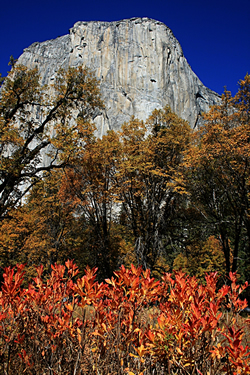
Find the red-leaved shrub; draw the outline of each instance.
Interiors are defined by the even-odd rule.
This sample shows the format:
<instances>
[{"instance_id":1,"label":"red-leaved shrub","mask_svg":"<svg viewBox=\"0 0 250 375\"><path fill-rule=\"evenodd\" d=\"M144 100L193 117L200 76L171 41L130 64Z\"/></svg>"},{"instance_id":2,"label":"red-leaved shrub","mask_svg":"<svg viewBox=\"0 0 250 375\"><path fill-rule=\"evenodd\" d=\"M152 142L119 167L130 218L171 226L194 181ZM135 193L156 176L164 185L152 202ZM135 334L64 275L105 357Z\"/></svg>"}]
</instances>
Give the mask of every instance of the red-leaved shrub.
<instances>
[{"instance_id":1,"label":"red-leaved shrub","mask_svg":"<svg viewBox=\"0 0 250 375\"><path fill-rule=\"evenodd\" d=\"M180 271L173 274L164 274L160 280L151 279L149 270L144 271L131 265L131 269L120 268L111 279L107 279L102 284L95 281L96 270L87 268L83 278L77 278L78 270L73 261L68 261L63 265L53 265L50 277L46 280L43 276L43 267L37 267L37 276L27 289L23 288L24 265L17 265L15 269L9 267L5 269L3 282L0 294L0 372L6 375L19 374L61 374L65 375L88 374L199 374L207 375L220 374L250 374L250 349L247 342L247 330L249 330L250 319L243 319L238 313L248 305L238 297L247 286L247 282L244 286L237 285L236 274L230 274L230 283L217 290L217 273L212 273L206 276L206 285L200 284L195 277L190 277Z\"/></svg>"}]
</instances>

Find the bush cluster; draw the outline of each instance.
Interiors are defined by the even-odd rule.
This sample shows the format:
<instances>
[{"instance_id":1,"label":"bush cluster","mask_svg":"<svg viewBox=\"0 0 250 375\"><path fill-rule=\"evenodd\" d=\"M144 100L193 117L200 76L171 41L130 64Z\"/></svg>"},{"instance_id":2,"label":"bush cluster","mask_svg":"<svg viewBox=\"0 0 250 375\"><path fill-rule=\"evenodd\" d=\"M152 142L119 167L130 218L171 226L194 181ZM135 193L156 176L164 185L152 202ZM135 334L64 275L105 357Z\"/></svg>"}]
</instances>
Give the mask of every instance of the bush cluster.
<instances>
[{"instance_id":1,"label":"bush cluster","mask_svg":"<svg viewBox=\"0 0 250 375\"><path fill-rule=\"evenodd\" d=\"M166 272L159 281L152 278L149 270L144 271L131 265L130 270L122 266L111 278L99 283L95 280L96 269L87 268L83 277L77 277L78 268L72 261L68 261L63 265L55 264L49 277L45 279L42 266L37 268L37 275L26 289L22 286L24 275L24 264L6 268L0 295L0 372L5 375L20 374L75 374L145 374L250 374L250 349L247 342L250 320L240 316L240 311L246 307L247 303L239 298L240 293L247 287L247 283L242 286L237 284L236 275L231 273L227 284L217 289L217 273L206 274L206 283L202 284L194 277L188 276L181 271L171 274Z\"/></svg>"}]
</instances>

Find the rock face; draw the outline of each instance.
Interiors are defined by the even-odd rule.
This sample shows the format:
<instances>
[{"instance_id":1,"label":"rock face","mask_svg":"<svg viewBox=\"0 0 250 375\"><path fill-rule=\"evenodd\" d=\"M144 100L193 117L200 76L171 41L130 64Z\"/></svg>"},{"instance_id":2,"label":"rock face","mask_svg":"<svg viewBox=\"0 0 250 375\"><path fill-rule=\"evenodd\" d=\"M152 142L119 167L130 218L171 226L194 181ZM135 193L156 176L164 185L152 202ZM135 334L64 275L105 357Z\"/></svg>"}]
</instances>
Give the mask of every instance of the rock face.
<instances>
[{"instance_id":1,"label":"rock face","mask_svg":"<svg viewBox=\"0 0 250 375\"><path fill-rule=\"evenodd\" d=\"M119 129L124 122L129 120L132 115L140 119L145 120L155 108L161 108L168 104L181 117L189 122L193 128L198 125L201 112L207 111L210 106L220 101L220 96L211 90L205 87L192 70L184 56L180 45L170 29L163 23L147 18L133 18L114 22L77 22L67 35L41 43L35 43L25 49L17 62L31 68L37 65L44 84L52 81L56 72L60 67L77 66L81 65L86 66L93 70L100 81L102 95L106 108L104 112L96 116L95 120L100 136L110 129Z\"/></svg>"}]
</instances>

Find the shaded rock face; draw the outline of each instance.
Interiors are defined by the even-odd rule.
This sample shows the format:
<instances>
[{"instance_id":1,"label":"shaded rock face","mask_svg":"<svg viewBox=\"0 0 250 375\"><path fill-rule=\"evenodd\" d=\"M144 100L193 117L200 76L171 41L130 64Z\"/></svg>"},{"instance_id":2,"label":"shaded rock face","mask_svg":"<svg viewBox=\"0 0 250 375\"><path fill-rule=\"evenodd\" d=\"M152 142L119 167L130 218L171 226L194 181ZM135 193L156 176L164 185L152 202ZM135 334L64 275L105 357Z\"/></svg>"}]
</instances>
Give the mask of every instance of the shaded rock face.
<instances>
[{"instance_id":1,"label":"shaded rock face","mask_svg":"<svg viewBox=\"0 0 250 375\"><path fill-rule=\"evenodd\" d=\"M211 90L205 87L192 70L184 56L180 45L170 29L162 23L148 18L134 18L113 22L101 22L97 21L85 22L77 22L67 35L41 43L35 43L26 49L17 62L32 68L37 65L43 84L52 83L56 71L61 67L66 68L70 66L87 66L94 72L100 82L101 92L106 108L104 112L98 114L95 119L99 135L105 134L108 129L118 130L124 122L129 120L132 115L140 119L145 120L155 108L162 108L167 104L181 117L189 122L193 128L199 124L200 114L209 110L209 106L220 103L220 96Z\"/></svg>"}]
</instances>

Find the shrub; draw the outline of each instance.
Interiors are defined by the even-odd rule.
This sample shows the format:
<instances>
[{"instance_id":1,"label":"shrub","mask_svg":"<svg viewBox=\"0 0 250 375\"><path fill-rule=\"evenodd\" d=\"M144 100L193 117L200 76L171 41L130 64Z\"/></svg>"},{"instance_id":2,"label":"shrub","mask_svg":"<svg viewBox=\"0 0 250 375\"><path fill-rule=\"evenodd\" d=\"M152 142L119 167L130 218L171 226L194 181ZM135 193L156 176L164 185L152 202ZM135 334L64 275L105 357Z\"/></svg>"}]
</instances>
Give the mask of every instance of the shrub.
<instances>
[{"instance_id":1,"label":"shrub","mask_svg":"<svg viewBox=\"0 0 250 375\"><path fill-rule=\"evenodd\" d=\"M181 270L171 275L167 273L158 281L151 277L149 270L144 271L131 265L130 270L123 267L103 283L98 283L95 279L96 269L87 268L84 276L77 279L78 269L72 261L68 261L63 265L54 265L50 276L46 281L43 277L43 267L37 267L37 275L27 289L23 288L24 265L17 265L15 269L10 267L5 269L4 280L0 294L0 367L1 373L8 375L18 374L130 374L249 374L250 370L249 362L250 354L246 331L249 327L250 319L242 319L238 313L248 305L238 297L247 286L247 282L244 286L237 285L235 274L230 273L230 283L217 290L217 274L213 273L206 275L206 285L201 284L195 277L186 276Z\"/></svg>"}]
</instances>

